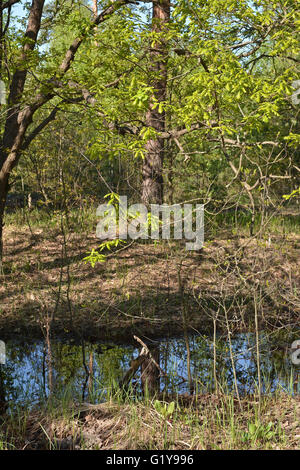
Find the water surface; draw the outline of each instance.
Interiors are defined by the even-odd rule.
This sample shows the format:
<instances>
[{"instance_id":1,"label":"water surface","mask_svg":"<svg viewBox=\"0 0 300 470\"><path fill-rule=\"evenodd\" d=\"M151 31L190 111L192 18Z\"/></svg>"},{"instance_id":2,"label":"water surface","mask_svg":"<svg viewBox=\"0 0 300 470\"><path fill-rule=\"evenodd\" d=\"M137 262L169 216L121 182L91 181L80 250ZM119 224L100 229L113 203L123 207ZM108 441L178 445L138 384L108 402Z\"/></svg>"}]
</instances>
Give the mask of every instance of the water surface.
<instances>
[{"instance_id":1,"label":"water surface","mask_svg":"<svg viewBox=\"0 0 300 470\"><path fill-rule=\"evenodd\" d=\"M172 393L185 393L190 391L191 383L196 393L207 393L215 390L215 376L225 392L236 391L235 383L240 394L257 392L260 371L261 389L263 393L271 393L277 390L283 390L293 394L299 393L300 387L297 378L299 374L299 367L294 366L291 362L288 350L289 344L278 345L272 336L261 334L259 338L259 364L256 352L256 336L250 332L231 337L231 348L227 336L217 338L214 364L214 349L212 337L197 334L187 337L163 338L159 341L160 351L160 366L167 376L160 378L160 390ZM5 397L11 404L33 405L45 400L49 396L50 386L55 396L62 399L87 400L97 403L108 399L113 386L116 386L130 367L130 361L138 356L140 350L133 344L89 343L61 340L51 340L50 348L43 340L27 343L8 341L6 347L7 360L2 369ZM131 383L131 393L138 396L141 390L139 370Z\"/></svg>"}]
</instances>

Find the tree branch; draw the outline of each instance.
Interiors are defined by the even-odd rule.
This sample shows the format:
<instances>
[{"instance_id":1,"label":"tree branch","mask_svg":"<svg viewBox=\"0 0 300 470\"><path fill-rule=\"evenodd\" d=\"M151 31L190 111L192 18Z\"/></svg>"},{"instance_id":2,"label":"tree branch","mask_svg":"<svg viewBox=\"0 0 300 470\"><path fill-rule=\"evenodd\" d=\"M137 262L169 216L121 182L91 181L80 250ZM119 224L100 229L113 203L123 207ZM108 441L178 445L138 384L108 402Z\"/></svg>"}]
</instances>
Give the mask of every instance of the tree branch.
<instances>
[{"instance_id":1,"label":"tree branch","mask_svg":"<svg viewBox=\"0 0 300 470\"><path fill-rule=\"evenodd\" d=\"M87 35L94 30L95 26L97 26L103 22L107 19L117 10L124 5L135 3L137 3L131 0L117 0L104 10L91 22L89 27L84 36L76 38L70 46L66 53L65 57L59 68L59 72L64 75L69 69L75 57L76 52Z\"/></svg>"},{"instance_id":2,"label":"tree branch","mask_svg":"<svg viewBox=\"0 0 300 470\"><path fill-rule=\"evenodd\" d=\"M32 141L48 124L56 118L56 115L59 110L59 106L55 106L49 115L26 137L22 146L22 150L26 150L29 146Z\"/></svg>"},{"instance_id":3,"label":"tree branch","mask_svg":"<svg viewBox=\"0 0 300 470\"><path fill-rule=\"evenodd\" d=\"M163 139L168 139L170 138L177 139L188 133L205 128L210 129L219 125L216 121L211 121L209 124L202 122L192 124L190 127L171 130L159 133L159 137Z\"/></svg>"},{"instance_id":4,"label":"tree branch","mask_svg":"<svg viewBox=\"0 0 300 470\"><path fill-rule=\"evenodd\" d=\"M54 97L55 93L51 92L45 95L40 93L36 96L35 100L21 111L19 109L20 98L22 97L28 70L26 67L17 70L13 77L9 98L10 105L15 109L7 116L5 130L2 145L2 150L0 165L0 184L17 164L19 157L19 153L23 146L25 133L32 119L35 112ZM94 27L105 21L118 9L124 5L135 3L133 0L117 0L99 14L90 24L88 29L83 36L75 39L67 51L63 60L58 69L58 73L60 77L64 76L69 69L78 49L87 35L93 31ZM40 29L41 21L45 0L33 0L32 6L29 14L27 28L25 34L25 43L21 57L22 62L26 62L26 52L34 49L38 33ZM3 149L10 149L8 155ZM37 134L36 132L33 139Z\"/></svg>"},{"instance_id":5,"label":"tree branch","mask_svg":"<svg viewBox=\"0 0 300 470\"><path fill-rule=\"evenodd\" d=\"M2 11L7 8L8 8L17 3L19 3L22 1L20 0L9 0L7 1L1 5L0 6L0 11Z\"/></svg>"}]
</instances>

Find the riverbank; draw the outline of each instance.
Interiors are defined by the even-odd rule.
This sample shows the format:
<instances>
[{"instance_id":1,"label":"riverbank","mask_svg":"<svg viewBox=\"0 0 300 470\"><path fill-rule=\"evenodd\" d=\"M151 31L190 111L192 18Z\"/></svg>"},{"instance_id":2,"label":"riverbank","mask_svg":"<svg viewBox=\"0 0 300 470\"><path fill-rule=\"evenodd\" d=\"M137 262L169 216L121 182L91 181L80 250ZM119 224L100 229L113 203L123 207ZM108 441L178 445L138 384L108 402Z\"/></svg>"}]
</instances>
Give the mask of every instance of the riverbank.
<instances>
[{"instance_id":1,"label":"riverbank","mask_svg":"<svg viewBox=\"0 0 300 470\"><path fill-rule=\"evenodd\" d=\"M150 401L145 403L133 402L122 403L115 400L98 405L73 405L49 404L47 409L28 412L19 411L16 416L5 417L1 429L0 447L4 449L51 450L93 449L106 450L111 449L122 450L127 449L146 450L165 449L169 450L246 449L271 449L294 450L300 447L300 397L279 393L271 397L246 397L239 403L237 399L229 395L206 395L202 396L169 398L166 403L162 398L158 402Z\"/></svg>"}]
</instances>

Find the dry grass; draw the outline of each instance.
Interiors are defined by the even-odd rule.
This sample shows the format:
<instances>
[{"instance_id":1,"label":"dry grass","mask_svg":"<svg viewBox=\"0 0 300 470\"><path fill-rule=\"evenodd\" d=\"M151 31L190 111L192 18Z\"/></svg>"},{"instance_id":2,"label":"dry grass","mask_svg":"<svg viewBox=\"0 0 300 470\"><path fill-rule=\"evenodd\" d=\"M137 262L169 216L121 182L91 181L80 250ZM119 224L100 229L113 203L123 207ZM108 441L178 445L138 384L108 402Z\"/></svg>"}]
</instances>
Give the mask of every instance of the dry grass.
<instances>
[{"instance_id":1,"label":"dry grass","mask_svg":"<svg viewBox=\"0 0 300 470\"><path fill-rule=\"evenodd\" d=\"M300 274L300 236L294 234L284 237L272 237L272 242L245 238L207 242L202 252L186 252L180 244L141 245L135 244L117 254L110 254L105 264L96 264L94 269L82 261L87 251L99 244L92 235L67 234L67 255L64 251L64 237L55 229L47 233L35 228L33 236L27 228L8 226L5 230L5 272L0 285L0 329L3 337L21 334L39 335L45 323L45 318L54 314L53 329L62 335L74 328L86 336L102 337L108 334L111 338L120 331L125 335L144 332L159 334L166 332L171 328L174 333L182 331L182 314L183 302L190 327L211 329L210 306L213 311L218 303L234 302L239 306L241 318L240 326L244 328L253 309L251 301L253 291L258 285L262 287L265 300L265 307L262 316L267 314L269 326L290 323L298 324L300 312L299 296Z\"/></svg>"},{"instance_id":2,"label":"dry grass","mask_svg":"<svg viewBox=\"0 0 300 470\"><path fill-rule=\"evenodd\" d=\"M260 419L258 415L258 401L254 396L243 399L241 411L233 397L226 396L206 395L177 401L173 415L167 419L163 418L151 403L117 404L112 402L98 405L83 405L75 411L62 413L63 417L58 413L31 412L27 418L24 430L19 436L15 427L7 425L7 436L16 448L39 449L99 449L103 450L144 449L192 450L211 449L298 449L300 442L300 397L281 395L274 397L266 397L262 400ZM259 433L249 435L249 423L256 423Z\"/></svg>"}]
</instances>

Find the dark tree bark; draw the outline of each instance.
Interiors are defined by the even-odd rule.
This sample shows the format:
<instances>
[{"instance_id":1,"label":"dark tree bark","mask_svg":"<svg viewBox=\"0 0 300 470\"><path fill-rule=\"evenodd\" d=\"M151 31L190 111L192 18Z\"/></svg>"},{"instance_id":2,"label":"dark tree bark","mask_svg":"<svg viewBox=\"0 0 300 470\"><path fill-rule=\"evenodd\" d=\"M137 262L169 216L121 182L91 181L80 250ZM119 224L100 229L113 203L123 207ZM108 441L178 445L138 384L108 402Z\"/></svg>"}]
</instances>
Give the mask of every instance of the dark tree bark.
<instances>
[{"instance_id":1,"label":"dark tree bark","mask_svg":"<svg viewBox=\"0 0 300 470\"><path fill-rule=\"evenodd\" d=\"M158 368L153 361L149 358L145 358L141 366L141 378L142 388L144 395L148 395L148 396L152 397L158 393L160 389L160 372ZM159 366L160 363L160 354L159 345L154 347L149 344L148 343L148 347L152 357Z\"/></svg>"},{"instance_id":2,"label":"dark tree bark","mask_svg":"<svg viewBox=\"0 0 300 470\"><path fill-rule=\"evenodd\" d=\"M163 37L164 32L170 19L170 0L159 0L153 4L152 31L160 35L158 40L152 46L150 50L151 69L150 71L152 78L150 85L154 88L155 92L150 104L146 117L146 123L147 127L151 127L158 132L164 132L166 116L164 111L160 113L158 107L153 107L154 102L162 103L166 100L167 80L167 61L168 55L167 44ZM165 140L161 138L155 138L149 140L146 145L145 157L143 162L142 175L143 180L142 187L142 201L147 204L154 203L161 204L163 201L163 176L164 144Z\"/></svg>"}]
</instances>

